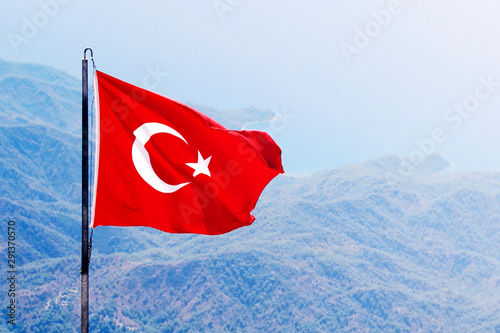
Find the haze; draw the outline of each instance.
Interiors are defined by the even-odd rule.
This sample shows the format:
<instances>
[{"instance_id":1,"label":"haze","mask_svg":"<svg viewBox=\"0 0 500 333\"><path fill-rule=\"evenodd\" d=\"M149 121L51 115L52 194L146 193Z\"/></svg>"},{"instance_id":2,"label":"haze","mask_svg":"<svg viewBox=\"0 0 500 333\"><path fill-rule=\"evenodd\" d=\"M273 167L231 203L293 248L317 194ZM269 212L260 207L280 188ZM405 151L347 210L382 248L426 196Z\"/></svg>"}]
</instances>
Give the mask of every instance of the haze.
<instances>
[{"instance_id":1,"label":"haze","mask_svg":"<svg viewBox=\"0 0 500 333\"><path fill-rule=\"evenodd\" d=\"M495 150L500 144L500 64L499 59L500 3L491 0L463 1L330 1L238 0L146 1L100 1L42 0L38 2L4 2L0 18L0 58L12 61L45 64L65 71L77 77L81 76L81 60L85 46L93 47L97 68L130 83L144 86L174 99L221 109L238 109L252 106L273 110L280 115L274 124L262 124L282 147L285 170L290 174L303 174L360 162L385 154L396 154L410 160L433 153L439 153L459 170L500 171L500 155Z\"/></svg>"}]
</instances>

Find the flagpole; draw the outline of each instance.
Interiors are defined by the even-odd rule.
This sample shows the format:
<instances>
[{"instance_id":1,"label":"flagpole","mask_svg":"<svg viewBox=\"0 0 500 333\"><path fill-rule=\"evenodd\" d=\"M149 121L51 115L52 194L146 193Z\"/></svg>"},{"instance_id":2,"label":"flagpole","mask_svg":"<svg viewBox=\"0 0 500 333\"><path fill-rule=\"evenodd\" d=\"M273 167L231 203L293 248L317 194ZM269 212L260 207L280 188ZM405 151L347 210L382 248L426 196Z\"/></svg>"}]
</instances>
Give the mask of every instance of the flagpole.
<instances>
[{"instance_id":1,"label":"flagpole","mask_svg":"<svg viewBox=\"0 0 500 333\"><path fill-rule=\"evenodd\" d=\"M81 333L88 333L89 329L89 296L88 273L88 229L89 223L88 200L89 187L88 184L89 177L88 164L88 83L88 60L86 57L87 50L90 50L92 58L93 56L93 51L89 48L84 49L84 56L82 60L82 232L81 265Z\"/></svg>"}]
</instances>

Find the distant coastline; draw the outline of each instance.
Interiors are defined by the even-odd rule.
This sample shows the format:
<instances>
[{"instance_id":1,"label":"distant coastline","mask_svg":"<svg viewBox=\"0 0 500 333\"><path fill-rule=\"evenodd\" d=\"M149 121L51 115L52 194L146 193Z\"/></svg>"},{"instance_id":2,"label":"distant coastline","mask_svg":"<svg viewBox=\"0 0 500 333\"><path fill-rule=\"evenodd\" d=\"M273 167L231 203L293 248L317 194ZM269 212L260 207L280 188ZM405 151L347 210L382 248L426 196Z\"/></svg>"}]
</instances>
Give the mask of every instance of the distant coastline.
<instances>
[{"instance_id":1,"label":"distant coastline","mask_svg":"<svg viewBox=\"0 0 500 333\"><path fill-rule=\"evenodd\" d=\"M241 126L241 130L245 130L249 129L246 127L253 124L260 124L271 123L277 120L278 118L278 114L274 112L273 113L274 115L272 119L268 120L254 121L247 122L245 123Z\"/></svg>"}]
</instances>

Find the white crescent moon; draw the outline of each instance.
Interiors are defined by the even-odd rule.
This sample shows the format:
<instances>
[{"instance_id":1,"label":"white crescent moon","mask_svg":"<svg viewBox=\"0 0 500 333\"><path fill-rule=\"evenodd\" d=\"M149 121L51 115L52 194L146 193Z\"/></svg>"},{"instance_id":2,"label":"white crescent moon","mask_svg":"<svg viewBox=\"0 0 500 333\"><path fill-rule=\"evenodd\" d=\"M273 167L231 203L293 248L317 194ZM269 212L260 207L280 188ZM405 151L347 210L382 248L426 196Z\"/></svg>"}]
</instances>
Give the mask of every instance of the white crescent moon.
<instances>
[{"instance_id":1,"label":"white crescent moon","mask_svg":"<svg viewBox=\"0 0 500 333\"><path fill-rule=\"evenodd\" d=\"M170 127L163 124L150 122L152 123L146 123L142 125L133 132L136 138L132 147L132 157L135 168L141 177L151 186L158 191L164 193L173 193L189 183L189 182L176 185L169 184L160 179L154 171L152 167L149 154L145 148L145 145L153 135L160 133L170 134L182 140L187 144L186 140L176 131Z\"/></svg>"}]
</instances>

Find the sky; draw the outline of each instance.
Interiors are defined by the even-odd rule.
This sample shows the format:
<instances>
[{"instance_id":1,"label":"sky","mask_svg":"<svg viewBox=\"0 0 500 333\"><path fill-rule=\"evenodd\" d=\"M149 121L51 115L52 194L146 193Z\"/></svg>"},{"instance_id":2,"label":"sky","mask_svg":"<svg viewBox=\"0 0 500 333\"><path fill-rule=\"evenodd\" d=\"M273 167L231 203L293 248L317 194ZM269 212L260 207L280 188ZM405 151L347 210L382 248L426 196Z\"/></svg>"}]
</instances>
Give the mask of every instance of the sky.
<instances>
[{"instance_id":1,"label":"sky","mask_svg":"<svg viewBox=\"0 0 500 333\"><path fill-rule=\"evenodd\" d=\"M265 0L117 1L40 0L36 1L4 1L0 15L0 58L4 60L43 64L63 70L76 77L81 76L81 59L85 47L92 47L97 68L106 73L180 101L208 106L217 109L242 109L252 106L277 112L276 122L257 125L259 129L267 130L282 148L284 168L287 173L299 175L361 162L387 154L397 154L412 166L431 153L439 153L459 170L500 171L500 155L495 148L500 146L500 41L500 3L492 0L350 1L313 0L305 1Z\"/></svg>"}]
</instances>

